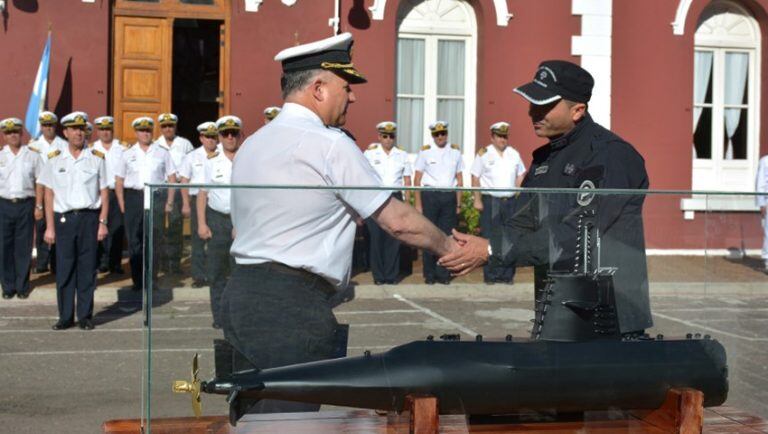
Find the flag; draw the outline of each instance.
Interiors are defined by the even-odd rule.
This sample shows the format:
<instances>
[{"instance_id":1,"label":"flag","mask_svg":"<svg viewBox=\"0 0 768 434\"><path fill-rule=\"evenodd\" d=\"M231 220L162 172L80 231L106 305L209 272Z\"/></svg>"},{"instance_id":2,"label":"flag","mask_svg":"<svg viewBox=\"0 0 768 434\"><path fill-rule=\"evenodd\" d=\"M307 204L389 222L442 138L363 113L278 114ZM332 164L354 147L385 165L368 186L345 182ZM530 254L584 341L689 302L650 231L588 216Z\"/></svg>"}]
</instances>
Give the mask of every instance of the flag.
<instances>
[{"instance_id":1,"label":"flag","mask_svg":"<svg viewBox=\"0 0 768 434\"><path fill-rule=\"evenodd\" d=\"M25 123L25 127L29 133L32 139L36 139L40 134L39 113L45 110L45 104L48 80L48 74L50 61L51 39L51 35L49 31L46 43L39 66L26 112Z\"/></svg>"}]
</instances>

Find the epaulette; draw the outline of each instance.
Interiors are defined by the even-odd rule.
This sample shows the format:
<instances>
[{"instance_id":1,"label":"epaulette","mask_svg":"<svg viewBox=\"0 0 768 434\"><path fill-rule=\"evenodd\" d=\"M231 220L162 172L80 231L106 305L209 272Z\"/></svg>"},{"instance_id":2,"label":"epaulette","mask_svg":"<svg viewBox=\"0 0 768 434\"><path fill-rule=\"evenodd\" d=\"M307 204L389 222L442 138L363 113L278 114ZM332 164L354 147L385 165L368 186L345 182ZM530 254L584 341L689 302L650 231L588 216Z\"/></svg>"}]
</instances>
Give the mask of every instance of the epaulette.
<instances>
[{"instance_id":1,"label":"epaulette","mask_svg":"<svg viewBox=\"0 0 768 434\"><path fill-rule=\"evenodd\" d=\"M456 144L450 144L451 148L456 150L460 150L460 146Z\"/></svg>"},{"instance_id":2,"label":"epaulette","mask_svg":"<svg viewBox=\"0 0 768 434\"><path fill-rule=\"evenodd\" d=\"M219 151L215 151L207 153L207 159L212 159L216 157L219 153Z\"/></svg>"},{"instance_id":3,"label":"epaulette","mask_svg":"<svg viewBox=\"0 0 768 434\"><path fill-rule=\"evenodd\" d=\"M402 151L404 151L406 150L402 147L398 145L396 145L396 148Z\"/></svg>"},{"instance_id":4,"label":"epaulette","mask_svg":"<svg viewBox=\"0 0 768 434\"><path fill-rule=\"evenodd\" d=\"M50 159L55 157L61 154L61 151L57 149L53 151L52 151L47 154L47 158Z\"/></svg>"},{"instance_id":5,"label":"epaulette","mask_svg":"<svg viewBox=\"0 0 768 434\"><path fill-rule=\"evenodd\" d=\"M421 149L423 151L429 150L431 147L431 146L427 144L428 145L424 145Z\"/></svg>"},{"instance_id":6,"label":"epaulette","mask_svg":"<svg viewBox=\"0 0 768 434\"><path fill-rule=\"evenodd\" d=\"M484 155L487 151L487 149L485 146L478 151L477 156L480 157Z\"/></svg>"},{"instance_id":7,"label":"epaulette","mask_svg":"<svg viewBox=\"0 0 768 434\"><path fill-rule=\"evenodd\" d=\"M91 153L97 157L103 159L105 158L105 154L100 151L95 149L91 149Z\"/></svg>"},{"instance_id":8,"label":"epaulette","mask_svg":"<svg viewBox=\"0 0 768 434\"><path fill-rule=\"evenodd\" d=\"M370 145L369 145L367 149L369 150L373 150L378 148L378 144L374 143Z\"/></svg>"},{"instance_id":9,"label":"epaulette","mask_svg":"<svg viewBox=\"0 0 768 434\"><path fill-rule=\"evenodd\" d=\"M39 153L40 153L40 150L36 147L32 145L27 145L28 149L34 152Z\"/></svg>"}]
</instances>

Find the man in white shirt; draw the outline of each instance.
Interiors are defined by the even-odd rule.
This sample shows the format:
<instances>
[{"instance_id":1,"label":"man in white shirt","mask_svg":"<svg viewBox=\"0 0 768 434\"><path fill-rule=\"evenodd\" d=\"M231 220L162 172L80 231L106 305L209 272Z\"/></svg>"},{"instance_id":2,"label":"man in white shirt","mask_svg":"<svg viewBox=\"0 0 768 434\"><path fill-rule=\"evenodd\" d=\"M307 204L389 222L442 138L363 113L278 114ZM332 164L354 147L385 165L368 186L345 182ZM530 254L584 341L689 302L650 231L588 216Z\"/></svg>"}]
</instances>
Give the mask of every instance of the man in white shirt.
<instances>
[{"instance_id":1,"label":"man in white shirt","mask_svg":"<svg viewBox=\"0 0 768 434\"><path fill-rule=\"evenodd\" d=\"M44 239L47 244L58 244L56 281L59 318L53 329L62 330L74 326L75 314L80 328L84 330L93 330L93 294L96 288L97 249L99 241L107 235L108 198L105 157L100 151L85 149L85 128L88 121L87 115L82 112L73 112L63 118L64 133L68 140L68 147L63 150L56 150L43 170L38 184L45 186L45 200L47 226Z\"/></svg>"},{"instance_id":2,"label":"man in white shirt","mask_svg":"<svg viewBox=\"0 0 768 434\"><path fill-rule=\"evenodd\" d=\"M381 179L383 186L410 187L412 171L407 152L395 145L397 125L393 122L388 121L377 124L378 143L372 143L364 153L364 155ZM370 246L369 260L375 285L397 283L400 266L400 242L385 232L374 220L369 218L366 222L369 236ZM403 192L399 190L392 192L393 197L403 202ZM409 204L409 191L405 191L405 202Z\"/></svg>"},{"instance_id":3,"label":"man in white shirt","mask_svg":"<svg viewBox=\"0 0 768 434\"><path fill-rule=\"evenodd\" d=\"M169 152L152 141L152 133L154 122L151 117L140 117L131 122L137 136L137 142L124 151L115 171L116 178L115 191L119 207L124 216L124 220L129 246L131 274L134 290L141 290L143 279L144 232L143 219L145 184L176 183L176 170ZM156 188L153 193L153 270L153 280L158 270L159 256L158 250L164 214L173 209L175 195L167 194L167 190Z\"/></svg>"},{"instance_id":4,"label":"man in white shirt","mask_svg":"<svg viewBox=\"0 0 768 434\"><path fill-rule=\"evenodd\" d=\"M202 188L199 193L196 209L199 224L197 233L201 239L208 241L207 277L210 287L210 299L214 328L221 328L220 299L230 275L232 259L230 251L234 234L230 215L231 211L231 190L227 188L218 188L210 189ZM223 116L216 123L222 149L215 151L207 156L204 179L205 184L222 185L231 185L232 162L240 145L240 133L243 121L234 116Z\"/></svg>"},{"instance_id":5,"label":"man in white shirt","mask_svg":"<svg viewBox=\"0 0 768 434\"><path fill-rule=\"evenodd\" d=\"M472 166L471 173L473 187L494 188L514 188L519 186L525 172L525 167L519 153L508 144L509 123L503 122L498 122L491 125L491 144L479 150ZM483 236L487 238L500 235L500 232L493 232L491 228L500 226L506 217L505 212L508 207L504 203L515 198L515 191L487 191L482 193L474 192L474 207L480 211L480 224ZM513 265L486 264L484 268L484 280L486 284L501 283L512 283L516 269Z\"/></svg>"},{"instance_id":6,"label":"man in white shirt","mask_svg":"<svg viewBox=\"0 0 768 434\"><path fill-rule=\"evenodd\" d=\"M762 226L764 231L764 235L761 256L764 262L764 272L768 275L768 199L768 195L755 195L756 204L760 209ZM761 193L768 193L768 156L763 156L759 161L756 182L756 192Z\"/></svg>"},{"instance_id":7,"label":"man in white shirt","mask_svg":"<svg viewBox=\"0 0 768 434\"><path fill-rule=\"evenodd\" d=\"M338 354L336 335L338 324L332 311L331 297L349 283L355 219L372 217L388 232L402 241L430 250L441 256L457 248L457 244L409 206L391 197L390 191L340 189L344 186L379 186L378 176L350 137L339 129L345 122L347 109L356 99L349 85L366 82L351 62L352 35L345 33L331 38L287 49L278 54L275 59L282 62L281 86L285 103L279 116L245 140L233 161L232 184L263 185L317 185L329 189L236 189L232 191L231 209L235 238L231 251L236 263L221 300L221 314L225 338L250 365L263 368L329 358ZM250 411L317 411L318 405L261 400ZM245 408L245 403L238 398L231 408Z\"/></svg>"},{"instance_id":8,"label":"man in white shirt","mask_svg":"<svg viewBox=\"0 0 768 434\"><path fill-rule=\"evenodd\" d=\"M28 146L30 150L37 152L43 159L44 164L48 161L49 156L54 154L58 150L65 150L68 146L67 142L56 134L56 128L58 121L58 117L52 112L48 111L44 111L40 113L38 120L41 127L41 136L30 142ZM50 265L51 272L55 272L55 253L49 245L43 240L46 229L46 223L43 211L43 204L37 204L35 210L36 250L37 254L35 271L38 273L44 273L48 271ZM43 191L41 186L38 186L39 191L37 193L39 197L43 197Z\"/></svg>"},{"instance_id":9,"label":"man in white shirt","mask_svg":"<svg viewBox=\"0 0 768 434\"><path fill-rule=\"evenodd\" d=\"M179 170L180 183L185 184L189 183L200 184L205 183L205 163L221 146L218 142L219 135L215 122L205 122L197 126L201 146L186 155ZM182 214L186 217L190 217L191 223L191 272L193 281L191 286L196 289L207 285L206 269L207 247L207 241L200 238L198 234L197 199L200 191L196 188L180 189L183 201Z\"/></svg>"},{"instance_id":10,"label":"man in white shirt","mask_svg":"<svg viewBox=\"0 0 768 434\"><path fill-rule=\"evenodd\" d=\"M114 119L110 116L102 116L94 119L98 140L91 145L92 149L100 152L105 155L105 159L109 200L112 205L109 210L108 221L108 235L99 245L99 272L109 272L117 274L124 274L121 263L124 244L125 233L122 215L118 206L115 191L115 172L126 146L114 137Z\"/></svg>"},{"instance_id":11,"label":"man in white shirt","mask_svg":"<svg viewBox=\"0 0 768 434\"><path fill-rule=\"evenodd\" d=\"M0 281L3 299L9 299L16 296L20 299L26 299L30 293L29 279L34 230L34 206L37 201L42 203L42 198L36 198L35 184L43 166L43 161L39 154L29 149L21 144L22 121L16 117L0 121L0 128L5 146L0 149L0 272Z\"/></svg>"},{"instance_id":12,"label":"man in white shirt","mask_svg":"<svg viewBox=\"0 0 768 434\"><path fill-rule=\"evenodd\" d=\"M181 210L182 202L179 198L180 190L174 190L174 208L169 212L167 227L161 232L163 236L160 267L164 270L175 273L179 273L183 243L183 216ZM172 113L163 113L158 116L158 123L160 127L161 136L156 139L156 143L170 153L174 165L177 169L181 167L183 159L188 153L195 149L190 141L177 135L177 129L178 117Z\"/></svg>"},{"instance_id":13,"label":"man in white shirt","mask_svg":"<svg viewBox=\"0 0 768 434\"><path fill-rule=\"evenodd\" d=\"M454 187L463 185L463 162L459 146L454 144L448 145L448 123L444 121L437 121L428 126L435 144L423 146L416 159L415 166L414 186L435 187ZM433 191L415 191L415 206L428 219L448 235L457 226L461 200L461 192ZM428 251L423 251L423 274L427 284L439 283L444 284L450 283L451 277L448 271L437 263L437 258Z\"/></svg>"}]
</instances>

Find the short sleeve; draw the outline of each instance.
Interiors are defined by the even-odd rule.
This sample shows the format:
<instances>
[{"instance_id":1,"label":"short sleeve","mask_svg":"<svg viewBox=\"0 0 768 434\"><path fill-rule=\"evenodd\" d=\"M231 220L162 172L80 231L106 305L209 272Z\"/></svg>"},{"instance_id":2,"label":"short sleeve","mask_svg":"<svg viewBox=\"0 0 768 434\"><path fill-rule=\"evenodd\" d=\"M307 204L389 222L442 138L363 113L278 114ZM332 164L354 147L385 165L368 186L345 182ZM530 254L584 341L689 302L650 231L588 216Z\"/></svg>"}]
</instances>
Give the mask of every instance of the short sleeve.
<instances>
[{"instance_id":1,"label":"short sleeve","mask_svg":"<svg viewBox=\"0 0 768 434\"><path fill-rule=\"evenodd\" d=\"M340 136L330 148L326 158L324 173L327 181L333 186L381 186L381 181L378 175L353 141L345 136ZM340 198L363 218L367 218L377 210L389 197L391 192L387 190L352 190L346 189L337 191Z\"/></svg>"},{"instance_id":2,"label":"short sleeve","mask_svg":"<svg viewBox=\"0 0 768 434\"><path fill-rule=\"evenodd\" d=\"M46 187L52 188L52 179L53 163L50 161L44 165L39 178L38 177L37 183Z\"/></svg>"},{"instance_id":3,"label":"short sleeve","mask_svg":"<svg viewBox=\"0 0 768 434\"><path fill-rule=\"evenodd\" d=\"M402 156L404 160L403 167L403 176L412 176L413 174L412 166L408 158L408 154L406 154Z\"/></svg>"},{"instance_id":4,"label":"short sleeve","mask_svg":"<svg viewBox=\"0 0 768 434\"><path fill-rule=\"evenodd\" d=\"M526 168L524 163L518 154L517 160L516 171L516 176L518 176L518 177L522 175L526 172Z\"/></svg>"},{"instance_id":5,"label":"short sleeve","mask_svg":"<svg viewBox=\"0 0 768 434\"><path fill-rule=\"evenodd\" d=\"M34 173L35 179L39 179L45 166L45 162L43 158L43 157L36 153L34 155Z\"/></svg>"},{"instance_id":6,"label":"short sleeve","mask_svg":"<svg viewBox=\"0 0 768 434\"><path fill-rule=\"evenodd\" d=\"M115 165L115 176L125 179L126 175L126 156L128 152L125 151L120 154L120 157Z\"/></svg>"},{"instance_id":7,"label":"short sleeve","mask_svg":"<svg viewBox=\"0 0 768 434\"><path fill-rule=\"evenodd\" d=\"M456 172L457 174L461 173L464 169L464 164L462 156L460 152L458 150L457 152L457 159Z\"/></svg>"},{"instance_id":8,"label":"short sleeve","mask_svg":"<svg viewBox=\"0 0 768 434\"><path fill-rule=\"evenodd\" d=\"M479 178L482 174L483 170L483 166L482 157L479 155L477 155L474 160L470 171L471 175L472 175Z\"/></svg>"},{"instance_id":9,"label":"short sleeve","mask_svg":"<svg viewBox=\"0 0 768 434\"><path fill-rule=\"evenodd\" d=\"M166 166L165 180L168 180L169 177L176 174L177 170L174 163L171 155L170 152L166 151L165 154L165 168Z\"/></svg>"},{"instance_id":10,"label":"short sleeve","mask_svg":"<svg viewBox=\"0 0 768 434\"><path fill-rule=\"evenodd\" d=\"M422 151L418 153L416 160L414 164L414 171L424 172L426 167L426 159L424 156L424 152Z\"/></svg>"},{"instance_id":11,"label":"short sleeve","mask_svg":"<svg viewBox=\"0 0 768 434\"><path fill-rule=\"evenodd\" d=\"M213 175L211 160L205 160L203 163L203 177L202 182L207 185L212 183ZM204 187L199 190L207 192L210 190Z\"/></svg>"},{"instance_id":12,"label":"short sleeve","mask_svg":"<svg viewBox=\"0 0 768 434\"><path fill-rule=\"evenodd\" d=\"M181 165L178 169L178 176L189 179L191 178L192 154L189 153L183 156Z\"/></svg>"},{"instance_id":13,"label":"short sleeve","mask_svg":"<svg viewBox=\"0 0 768 434\"><path fill-rule=\"evenodd\" d=\"M108 188L109 182L107 178L106 163L104 159L99 159L99 189L102 190Z\"/></svg>"}]
</instances>

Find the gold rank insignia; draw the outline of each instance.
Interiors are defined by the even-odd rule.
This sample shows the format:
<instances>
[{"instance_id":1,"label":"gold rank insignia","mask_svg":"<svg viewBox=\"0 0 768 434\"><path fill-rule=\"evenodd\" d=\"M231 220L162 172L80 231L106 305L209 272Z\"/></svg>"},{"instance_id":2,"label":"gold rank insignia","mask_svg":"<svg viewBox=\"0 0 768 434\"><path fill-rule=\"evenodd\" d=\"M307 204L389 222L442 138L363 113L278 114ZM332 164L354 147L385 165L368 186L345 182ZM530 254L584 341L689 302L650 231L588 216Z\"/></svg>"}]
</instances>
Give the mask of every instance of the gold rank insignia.
<instances>
[{"instance_id":1,"label":"gold rank insignia","mask_svg":"<svg viewBox=\"0 0 768 434\"><path fill-rule=\"evenodd\" d=\"M28 149L34 152L39 153L40 153L40 150L36 147L32 145L27 145Z\"/></svg>"},{"instance_id":2,"label":"gold rank insignia","mask_svg":"<svg viewBox=\"0 0 768 434\"><path fill-rule=\"evenodd\" d=\"M460 150L460 146L456 144L450 144L451 148L456 150Z\"/></svg>"},{"instance_id":3,"label":"gold rank insignia","mask_svg":"<svg viewBox=\"0 0 768 434\"><path fill-rule=\"evenodd\" d=\"M427 144L428 145L424 145L421 149L423 151L429 150L431 147L431 146Z\"/></svg>"},{"instance_id":4,"label":"gold rank insignia","mask_svg":"<svg viewBox=\"0 0 768 434\"><path fill-rule=\"evenodd\" d=\"M55 157L61 154L61 151L57 149L58 150L51 151L51 152L47 154L47 158L50 159Z\"/></svg>"},{"instance_id":5,"label":"gold rank insignia","mask_svg":"<svg viewBox=\"0 0 768 434\"><path fill-rule=\"evenodd\" d=\"M99 158L103 159L105 158L105 154L98 150L94 149L91 150L91 151L93 155L94 155Z\"/></svg>"},{"instance_id":6,"label":"gold rank insignia","mask_svg":"<svg viewBox=\"0 0 768 434\"><path fill-rule=\"evenodd\" d=\"M374 150L378 148L378 144L374 143L370 145L369 144L368 150Z\"/></svg>"},{"instance_id":7,"label":"gold rank insignia","mask_svg":"<svg viewBox=\"0 0 768 434\"><path fill-rule=\"evenodd\" d=\"M219 153L218 151L212 151L214 152L209 152L207 155L207 159L212 159L216 157Z\"/></svg>"},{"instance_id":8,"label":"gold rank insignia","mask_svg":"<svg viewBox=\"0 0 768 434\"><path fill-rule=\"evenodd\" d=\"M478 151L477 156L480 157L484 155L487 151L487 148L483 147Z\"/></svg>"}]
</instances>

